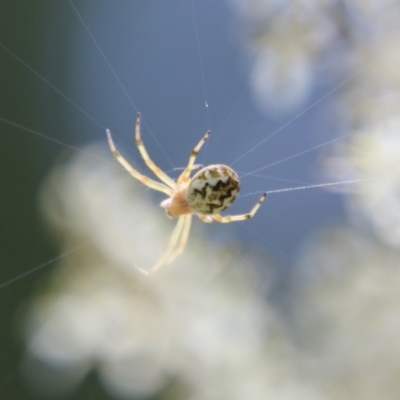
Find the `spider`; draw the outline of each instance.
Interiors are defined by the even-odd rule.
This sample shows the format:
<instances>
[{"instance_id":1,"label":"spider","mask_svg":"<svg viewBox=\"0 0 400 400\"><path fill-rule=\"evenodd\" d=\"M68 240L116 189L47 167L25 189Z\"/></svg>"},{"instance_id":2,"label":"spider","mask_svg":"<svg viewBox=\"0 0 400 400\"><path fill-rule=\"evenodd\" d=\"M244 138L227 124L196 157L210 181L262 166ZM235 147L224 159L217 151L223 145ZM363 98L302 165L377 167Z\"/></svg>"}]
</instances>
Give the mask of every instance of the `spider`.
<instances>
[{"instance_id":1,"label":"spider","mask_svg":"<svg viewBox=\"0 0 400 400\"><path fill-rule=\"evenodd\" d=\"M172 233L165 253L149 271L145 271L139 268L141 272L147 274L156 272L162 265L169 264L183 252L188 239L193 213L203 222L208 223L215 221L221 223L227 223L252 219L267 196L265 192L249 213L230 216L221 216L220 213L232 205L240 190L240 183L238 175L229 167L221 164L212 165L202 168L190 179L191 172L200 167L194 164L201 148L210 136L209 130L192 151L187 166L175 182L151 160L141 139L141 132L140 128L141 118L139 113L136 118L135 131L135 139L136 145L148 168L160 179L160 183L143 175L133 168L117 150L112 138L110 130L106 130L109 147L114 157L131 175L149 188L165 193L169 197L161 202L160 206L164 208L169 218L178 218L178 221Z\"/></svg>"}]
</instances>

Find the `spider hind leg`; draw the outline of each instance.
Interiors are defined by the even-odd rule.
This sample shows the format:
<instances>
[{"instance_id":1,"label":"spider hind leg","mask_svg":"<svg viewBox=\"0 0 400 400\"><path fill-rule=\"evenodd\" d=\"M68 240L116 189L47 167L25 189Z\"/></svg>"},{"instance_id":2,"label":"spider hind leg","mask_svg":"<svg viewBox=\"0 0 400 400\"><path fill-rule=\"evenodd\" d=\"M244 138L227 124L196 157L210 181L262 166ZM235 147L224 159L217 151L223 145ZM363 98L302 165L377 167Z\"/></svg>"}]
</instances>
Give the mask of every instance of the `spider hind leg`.
<instances>
[{"instance_id":1,"label":"spider hind leg","mask_svg":"<svg viewBox=\"0 0 400 400\"><path fill-rule=\"evenodd\" d=\"M140 272L146 275L150 275L156 272L163 266L169 264L181 254L186 246L190 230L192 217L189 215L184 215L179 218L177 223L174 229L169 242L167 248L166 252L149 271L144 270L136 265Z\"/></svg>"}]
</instances>

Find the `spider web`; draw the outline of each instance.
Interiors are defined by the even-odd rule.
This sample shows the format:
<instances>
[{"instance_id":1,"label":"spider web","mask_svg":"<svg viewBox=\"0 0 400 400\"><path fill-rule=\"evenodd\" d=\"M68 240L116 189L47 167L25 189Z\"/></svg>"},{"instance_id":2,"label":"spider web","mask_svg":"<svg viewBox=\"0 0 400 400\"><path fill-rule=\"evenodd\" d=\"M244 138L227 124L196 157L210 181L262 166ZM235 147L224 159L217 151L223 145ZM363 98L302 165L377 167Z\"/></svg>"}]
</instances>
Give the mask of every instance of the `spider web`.
<instances>
[{"instance_id":1,"label":"spider web","mask_svg":"<svg viewBox=\"0 0 400 400\"><path fill-rule=\"evenodd\" d=\"M229 23L233 19L232 11L218 4L215 18L208 8L192 2L188 5L175 3L179 13L171 6L152 14L152 7L137 9L145 18L138 18L132 30L127 31L130 7L121 12L112 20L82 16L91 4L86 3L78 9L72 1L62 9L53 8L55 22L65 12L76 26L70 43L63 52L73 59L70 73L77 76L71 83L73 94L52 84L51 71L37 72L41 69L32 66L4 43L0 44L10 63L18 65L20 74L32 75L40 85L42 101L58 96L74 122L63 139L0 116L0 120L27 133L82 153L79 145L72 145L74 137L78 143L85 137L103 139L102 134L106 127L111 127L121 146L134 157L137 153L132 140L133 120L139 109L143 114L144 139L152 157L165 170L172 172L184 166L189 152L195 142L208 128L213 131L212 137L198 160L201 164L224 163L237 169L243 181L242 199L233 208L233 213L247 210L261 192L280 193L323 187L321 183L313 183L312 169L320 153L333 143L347 138L352 133L332 138L332 128L326 127L325 114L329 108L337 91L362 72L367 66L331 87L327 85L320 88L303 110L277 120L265 118L253 105L248 89L249 79L243 78L245 65L240 64L240 49L234 41ZM258 221L252 221L252 229L285 253L292 253L300 239L320 224L314 224L313 220L327 220L340 216L340 204L337 198L324 192L312 190L301 195L270 196ZM173 41L186 30L191 33L184 44ZM227 49L216 58L221 46L213 39L218 36ZM162 33L171 30L171 18L175 24L167 42ZM275 166L282 166L275 174L264 174ZM289 227L294 233L290 245L286 233ZM183 100L190 82L189 102ZM84 90L76 94L77 88L83 87L84 81L88 81ZM170 96L177 91L173 87L182 87L178 96ZM246 240L249 232L242 232L242 240ZM341 182L325 182L329 187ZM109 108L110 98L117 104ZM119 29L114 26L114 20L119 20ZM105 75L108 81L98 85ZM264 218L269 218L269 224L264 223ZM274 227L265 231L265 225ZM315 210L321 211L316 219ZM43 139L38 146L45 145ZM55 52L55 45L49 50ZM349 184L351 179L342 183ZM86 53L90 49L90 58Z\"/></svg>"},{"instance_id":2,"label":"spider web","mask_svg":"<svg viewBox=\"0 0 400 400\"><path fill-rule=\"evenodd\" d=\"M212 129L212 137L198 160L202 164L222 163L233 166L239 173L243 182L242 196L232 208L232 213L247 212L263 190L271 193L256 218L245 227L235 226L235 239L253 243L283 257L286 264L295 258L296 249L303 238L330 221L344 217L338 196L318 189L323 185L315 179L314 171L320 154L336 141L345 140L349 135L334 136L333 127L326 124L326 115L331 109L337 91L352 81L353 75L336 82L321 84L316 88L308 105L290 117L268 118L255 108L248 87L249 80L248 67L232 27L233 13L226 4L175 1L162 4L149 1L146 5L134 5L130 2L119 2L110 14L91 14L92 1L59 5L45 4L51 11L55 41L47 40L48 55L41 60L3 35L0 44L6 68L15 68L15 76L11 79L16 88L7 102L21 113L21 99L33 81L37 98L36 108L20 118L17 112L0 115L0 119L9 130L7 147L11 155L4 157L7 172L13 172L13 184L8 183L11 193L21 199L25 192L19 192L13 185L29 185L43 175L59 151L85 152L79 145L90 140L105 140L105 127L111 128L124 152L139 161L132 134L135 115L140 110L144 121L143 137L151 157L165 170L171 172L184 166L192 148L208 129ZM13 251L4 256L4 263L12 267L3 273L0 288L8 296L26 289L30 285L21 279L70 254L51 256L52 250L32 251L37 247L42 248L42 235L35 235L40 228L36 222L28 226L23 214L13 220L18 222L6 233L11 243L18 243L30 251L17 257L15 244L8 247ZM75 26L63 47L59 42L71 25ZM33 166L38 169L32 180L26 179L26 175ZM32 19L25 32L40 24ZM66 65L69 72L68 79L61 75ZM217 226L216 237L220 237L223 226ZM27 9L22 21L30 20ZM33 197L36 188L27 192ZM31 217L34 207L28 206ZM86 243L76 246L76 252ZM102 158L99 162L113 162ZM16 207L12 214L21 212Z\"/></svg>"}]
</instances>

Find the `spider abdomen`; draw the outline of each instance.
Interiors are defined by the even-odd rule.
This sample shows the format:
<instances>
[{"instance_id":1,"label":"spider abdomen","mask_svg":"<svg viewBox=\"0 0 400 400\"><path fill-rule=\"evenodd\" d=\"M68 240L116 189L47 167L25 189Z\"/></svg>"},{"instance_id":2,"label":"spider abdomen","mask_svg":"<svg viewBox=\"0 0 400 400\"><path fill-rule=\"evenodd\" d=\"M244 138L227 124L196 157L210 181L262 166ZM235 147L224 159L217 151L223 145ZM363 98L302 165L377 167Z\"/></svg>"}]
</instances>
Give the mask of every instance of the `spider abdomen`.
<instances>
[{"instance_id":1,"label":"spider abdomen","mask_svg":"<svg viewBox=\"0 0 400 400\"><path fill-rule=\"evenodd\" d=\"M218 165L211 165L202 169L194 175L189 184L187 190L187 197L189 206L196 212L202 214L218 214L225 210L232 205L238 194L240 189L240 183L238 175L230 168L224 165L216 164Z\"/></svg>"}]
</instances>

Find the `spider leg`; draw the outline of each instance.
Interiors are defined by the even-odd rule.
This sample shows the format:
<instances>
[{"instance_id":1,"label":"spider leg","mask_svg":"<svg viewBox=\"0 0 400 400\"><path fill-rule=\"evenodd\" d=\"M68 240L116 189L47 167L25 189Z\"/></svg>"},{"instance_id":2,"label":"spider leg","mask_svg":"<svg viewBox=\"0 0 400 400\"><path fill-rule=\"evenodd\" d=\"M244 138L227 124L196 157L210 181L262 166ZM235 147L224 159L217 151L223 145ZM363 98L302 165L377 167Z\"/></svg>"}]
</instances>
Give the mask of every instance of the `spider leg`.
<instances>
[{"instance_id":1,"label":"spider leg","mask_svg":"<svg viewBox=\"0 0 400 400\"><path fill-rule=\"evenodd\" d=\"M151 274L156 272L163 265L171 263L183 250L186 244L190 228L191 222L191 215L187 215L179 217L176 227L175 227L168 244L166 253L162 256L151 270L146 274ZM178 242L179 240L179 246L177 249Z\"/></svg>"},{"instance_id":2,"label":"spider leg","mask_svg":"<svg viewBox=\"0 0 400 400\"><path fill-rule=\"evenodd\" d=\"M149 156L141 138L141 129L140 131L141 117L139 112L136 118L135 131L135 139L136 145L146 164L151 171L163 182L168 186L175 190L179 189L178 184L171 178L167 175L158 167L154 163Z\"/></svg>"},{"instance_id":3,"label":"spider leg","mask_svg":"<svg viewBox=\"0 0 400 400\"><path fill-rule=\"evenodd\" d=\"M114 156L121 165L135 178L145 185L155 190L163 192L170 196L173 194L173 190L165 185L149 178L143 175L133 168L124 157L120 154L116 148L112 138L110 130L107 129L106 132L109 145L111 151Z\"/></svg>"},{"instance_id":4,"label":"spider leg","mask_svg":"<svg viewBox=\"0 0 400 400\"><path fill-rule=\"evenodd\" d=\"M165 263L169 264L181 254L185 248L187 243L191 226L192 217L192 213L188 215L184 216L185 222L182 231L178 246L174 251L169 257Z\"/></svg>"},{"instance_id":5,"label":"spider leg","mask_svg":"<svg viewBox=\"0 0 400 400\"><path fill-rule=\"evenodd\" d=\"M267 195L268 194L264 193L252 209L248 214L243 214L231 216L228 216L224 217L218 214L210 216L216 221L220 223L227 223L240 221L247 220L253 218L256 213L265 199Z\"/></svg>"},{"instance_id":6,"label":"spider leg","mask_svg":"<svg viewBox=\"0 0 400 400\"><path fill-rule=\"evenodd\" d=\"M212 217L210 215L206 215L198 213L196 213L196 214L201 221L205 223L212 223L213 221Z\"/></svg>"},{"instance_id":7,"label":"spider leg","mask_svg":"<svg viewBox=\"0 0 400 400\"><path fill-rule=\"evenodd\" d=\"M192 171L194 168L194 163L199 152L201 148L207 140L212 132L208 131L192 151L192 152L189 158L188 164L184 171L183 172L179 177L177 181L178 185L188 182Z\"/></svg>"}]
</instances>

